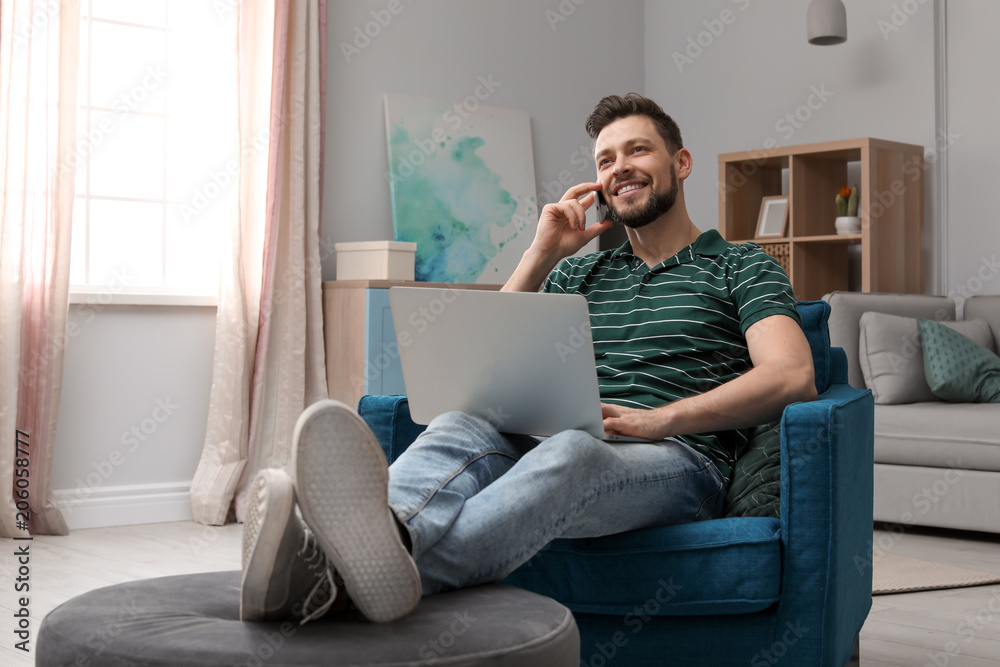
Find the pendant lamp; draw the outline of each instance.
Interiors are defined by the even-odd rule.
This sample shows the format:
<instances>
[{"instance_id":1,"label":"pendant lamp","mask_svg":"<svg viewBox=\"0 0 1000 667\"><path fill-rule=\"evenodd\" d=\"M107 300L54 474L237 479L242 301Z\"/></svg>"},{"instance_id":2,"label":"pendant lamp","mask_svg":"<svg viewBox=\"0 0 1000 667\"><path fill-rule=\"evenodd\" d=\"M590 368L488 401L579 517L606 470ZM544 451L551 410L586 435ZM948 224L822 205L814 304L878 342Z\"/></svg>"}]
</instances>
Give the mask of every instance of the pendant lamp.
<instances>
[{"instance_id":1,"label":"pendant lamp","mask_svg":"<svg viewBox=\"0 0 1000 667\"><path fill-rule=\"evenodd\" d=\"M847 38L846 8L841 0L812 0L807 11L807 18L808 40L810 44L819 45L832 45L844 43Z\"/></svg>"}]
</instances>

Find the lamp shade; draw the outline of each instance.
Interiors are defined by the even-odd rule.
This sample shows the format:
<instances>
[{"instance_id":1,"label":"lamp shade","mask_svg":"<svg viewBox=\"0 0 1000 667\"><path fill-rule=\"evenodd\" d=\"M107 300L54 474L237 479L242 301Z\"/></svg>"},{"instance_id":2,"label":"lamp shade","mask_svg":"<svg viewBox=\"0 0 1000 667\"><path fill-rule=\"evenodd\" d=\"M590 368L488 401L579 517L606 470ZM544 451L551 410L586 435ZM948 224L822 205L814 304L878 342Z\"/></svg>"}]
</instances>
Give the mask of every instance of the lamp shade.
<instances>
[{"instance_id":1,"label":"lamp shade","mask_svg":"<svg viewBox=\"0 0 1000 667\"><path fill-rule=\"evenodd\" d=\"M807 19L808 39L809 43L817 45L832 45L844 43L847 38L847 31L846 8L841 0L812 0L807 11Z\"/></svg>"}]
</instances>

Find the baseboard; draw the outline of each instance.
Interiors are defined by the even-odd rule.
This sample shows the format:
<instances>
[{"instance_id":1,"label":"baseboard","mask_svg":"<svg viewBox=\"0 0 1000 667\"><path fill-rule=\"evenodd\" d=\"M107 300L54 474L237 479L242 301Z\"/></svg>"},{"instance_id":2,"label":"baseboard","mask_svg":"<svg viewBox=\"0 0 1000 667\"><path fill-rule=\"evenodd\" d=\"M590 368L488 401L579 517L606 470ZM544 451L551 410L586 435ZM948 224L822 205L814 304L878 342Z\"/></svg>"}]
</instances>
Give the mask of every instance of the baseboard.
<instances>
[{"instance_id":1,"label":"baseboard","mask_svg":"<svg viewBox=\"0 0 1000 667\"><path fill-rule=\"evenodd\" d=\"M60 490L53 492L60 509L70 529L78 529L182 521L191 521L193 517L190 500L190 482L167 483Z\"/></svg>"}]
</instances>

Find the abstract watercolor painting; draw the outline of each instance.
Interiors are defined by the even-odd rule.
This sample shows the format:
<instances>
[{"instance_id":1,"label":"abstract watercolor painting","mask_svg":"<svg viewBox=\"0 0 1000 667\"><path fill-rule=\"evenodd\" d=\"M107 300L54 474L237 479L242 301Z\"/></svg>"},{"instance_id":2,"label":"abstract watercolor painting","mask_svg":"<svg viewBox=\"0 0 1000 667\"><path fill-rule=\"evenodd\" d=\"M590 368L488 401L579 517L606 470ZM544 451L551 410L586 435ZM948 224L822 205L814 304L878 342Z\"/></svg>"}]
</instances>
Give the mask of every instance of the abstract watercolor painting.
<instances>
[{"instance_id":1,"label":"abstract watercolor painting","mask_svg":"<svg viewBox=\"0 0 1000 667\"><path fill-rule=\"evenodd\" d=\"M389 167L387 178L390 183L395 241L416 242L415 275L417 281L501 284L507 281L533 237L537 219L537 208L529 116L526 112L482 106L478 94L457 103L393 94L385 95L385 106Z\"/></svg>"}]
</instances>

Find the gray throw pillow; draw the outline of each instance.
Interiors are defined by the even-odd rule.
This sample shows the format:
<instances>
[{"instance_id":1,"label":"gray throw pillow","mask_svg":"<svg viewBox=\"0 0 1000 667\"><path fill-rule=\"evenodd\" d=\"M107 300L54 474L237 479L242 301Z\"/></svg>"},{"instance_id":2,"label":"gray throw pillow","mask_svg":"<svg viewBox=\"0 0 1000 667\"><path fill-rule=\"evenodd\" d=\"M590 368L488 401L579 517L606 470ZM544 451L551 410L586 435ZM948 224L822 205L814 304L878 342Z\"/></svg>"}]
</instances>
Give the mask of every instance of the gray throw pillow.
<instances>
[{"instance_id":1,"label":"gray throw pillow","mask_svg":"<svg viewBox=\"0 0 1000 667\"><path fill-rule=\"evenodd\" d=\"M925 377L923 356L917 319L866 311L860 319L859 360L866 385L872 392L876 404L897 404L936 401L940 399L932 393ZM988 323L980 319L940 323L958 332L990 350L994 350L993 333Z\"/></svg>"}]
</instances>

